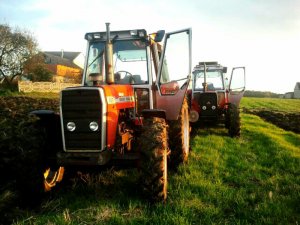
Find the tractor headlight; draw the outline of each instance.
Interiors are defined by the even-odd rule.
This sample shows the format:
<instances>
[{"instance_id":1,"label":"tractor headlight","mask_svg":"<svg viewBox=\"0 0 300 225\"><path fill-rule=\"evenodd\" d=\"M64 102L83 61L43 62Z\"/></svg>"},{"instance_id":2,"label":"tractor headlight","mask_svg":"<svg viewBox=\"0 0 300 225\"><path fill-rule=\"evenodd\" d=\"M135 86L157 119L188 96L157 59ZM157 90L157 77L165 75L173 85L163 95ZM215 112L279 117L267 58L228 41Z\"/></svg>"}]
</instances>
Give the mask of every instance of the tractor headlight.
<instances>
[{"instance_id":1,"label":"tractor headlight","mask_svg":"<svg viewBox=\"0 0 300 225\"><path fill-rule=\"evenodd\" d=\"M94 121L90 123L89 126L90 130L93 131L97 131L99 127L97 122Z\"/></svg>"},{"instance_id":2,"label":"tractor headlight","mask_svg":"<svg viewBox=\"0 0 300 225\"><path fill-rule=\"evenodd\" d=\"M206 106L202 106L202 109L205 110L206 110L207 107Z\"/></svg>"},{"instance_id":3,"label":"tractor headlight","mask_svg":"<svg viewBox=\"0 0 300 225\"><path fill-rule=\"evenodd\" d=\"M76 128L76 126L74 122L68 122L67 125L67 130L71 132L73 132Z\"/></svg>"},{"instance_id":4,"label":"tractor headlight","mask_svg":"<svg viewBox=\"0 0 300 225\"><path fill-rule=\"evenodd\" d=\"M213 105L212 108L212 110L215 110L216 108L217 107Z\"/></svg>"}]
</instances>

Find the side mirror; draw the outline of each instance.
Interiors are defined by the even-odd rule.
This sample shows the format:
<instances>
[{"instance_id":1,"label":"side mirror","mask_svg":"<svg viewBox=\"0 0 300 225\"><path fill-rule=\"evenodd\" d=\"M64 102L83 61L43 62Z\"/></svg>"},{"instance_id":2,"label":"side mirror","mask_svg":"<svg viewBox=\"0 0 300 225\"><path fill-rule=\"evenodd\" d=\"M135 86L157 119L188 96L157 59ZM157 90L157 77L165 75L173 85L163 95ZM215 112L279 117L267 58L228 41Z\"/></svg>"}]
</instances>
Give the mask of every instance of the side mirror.
<instances>
[{"instance_id":1,"label":"side mirror","mask_svg":"<svg viewBox=\"0 0 300 225\"><path fill-rule=\"evenodd\" d=\"M157 42L161 42L165 34L165 30L160 30L158 31L157 31L154 41Z\"/></svg>"},{"instance_id":2,"label":"side mirror","mask_svg":"<svg viewBox=\"0 0 300 225\"><path fill-rule=\"evenodd\" d=\"M227 67L223 67L223 73L227 73Z\"/></svg>"}]
</instances>

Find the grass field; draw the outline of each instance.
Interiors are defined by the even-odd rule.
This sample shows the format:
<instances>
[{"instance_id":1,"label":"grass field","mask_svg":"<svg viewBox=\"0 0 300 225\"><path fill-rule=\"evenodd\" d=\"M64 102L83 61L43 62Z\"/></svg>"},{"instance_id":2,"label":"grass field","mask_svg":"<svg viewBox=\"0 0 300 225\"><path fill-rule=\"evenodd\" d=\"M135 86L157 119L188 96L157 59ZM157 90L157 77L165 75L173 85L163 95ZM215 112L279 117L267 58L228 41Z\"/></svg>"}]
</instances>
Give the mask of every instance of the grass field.
<instances>
[{"instance_id":1,"label":"grass field","mask_svg":"<svg viewBox=\"0 0 300 225\"><path fill-rule=\"evenodd\" d=\"M254 98L244 97L242 99L240 107L242 108L251 109L264 109L280 111L287 112L300 112L300 99L290 99L270 98Z\"/></svg>"},{"instance_id":2,"label":"grass field","mask_svg":"<svg viewBox=\"0 0 300 225\"><path fill-rule=\"evenodd\" d=\"M181 166L178 172L169 172L169 194L166 204L150 205L140 194L137 182L138 171L132 169L120 170L112 168L97 174L85 174L74 178L71 182L60 187L47 198L38 209L15 209L20 216L15 217L14 224L292 224L299 225L300 218L300 135L283 130L269 123L254 115L242 113L242 130L240 139L228 137L227 130L222 127L213 127L194 129L191 141L191 152L188 165ZM255 108L259 107L276 109L281 108L292 111L299 111L300 100L291 100L294 104L289 101L281 99L269 99L243 98L241 107Z\"/></svg>"}]
</instances>

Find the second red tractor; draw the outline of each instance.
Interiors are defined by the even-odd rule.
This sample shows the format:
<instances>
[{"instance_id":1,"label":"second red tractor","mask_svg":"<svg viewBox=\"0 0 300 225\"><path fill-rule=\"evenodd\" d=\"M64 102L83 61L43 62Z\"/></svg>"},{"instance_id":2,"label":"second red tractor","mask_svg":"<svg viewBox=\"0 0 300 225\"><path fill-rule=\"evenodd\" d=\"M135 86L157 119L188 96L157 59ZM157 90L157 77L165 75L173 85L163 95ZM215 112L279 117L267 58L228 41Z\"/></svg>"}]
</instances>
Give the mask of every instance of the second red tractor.
<instances>
[{"instance_id":1,"label":"second red tractor","mask_svg":"<svg viewBox=\"0 0 300 225\"><path fill-rule=\"evenodd\" d=\"M195 66L192 75L192 80L191 87L188 91L190 106L190 114L189 112L190 121L194 126L200 122L206 123L207 122L224 123L231 137L238 136L240 135L240 125L239 104L245 90L245 67L237 67L233 68L229 82L225 75L227 71L227 67L225 67L216 62L201 62Z\"/></svg>"}]
</instances>

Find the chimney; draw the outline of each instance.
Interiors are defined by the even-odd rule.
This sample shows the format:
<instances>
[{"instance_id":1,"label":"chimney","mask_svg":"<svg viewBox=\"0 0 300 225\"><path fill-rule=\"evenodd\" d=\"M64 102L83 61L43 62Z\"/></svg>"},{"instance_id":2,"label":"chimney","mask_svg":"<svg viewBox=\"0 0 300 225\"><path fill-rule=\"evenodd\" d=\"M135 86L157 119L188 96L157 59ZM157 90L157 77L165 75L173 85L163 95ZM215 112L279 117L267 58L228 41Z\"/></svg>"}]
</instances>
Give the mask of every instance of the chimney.
<instances>
[{"instance_id":1,"label":"chimney","mask_svg":"<svg viewBox=\"0 0 300 225\"><path fill-rule=\"evenodd\" d=\"M64 56L64 51L65 50L61 49L61 58L65 57Z\"/></svg>"}]
</instances>

